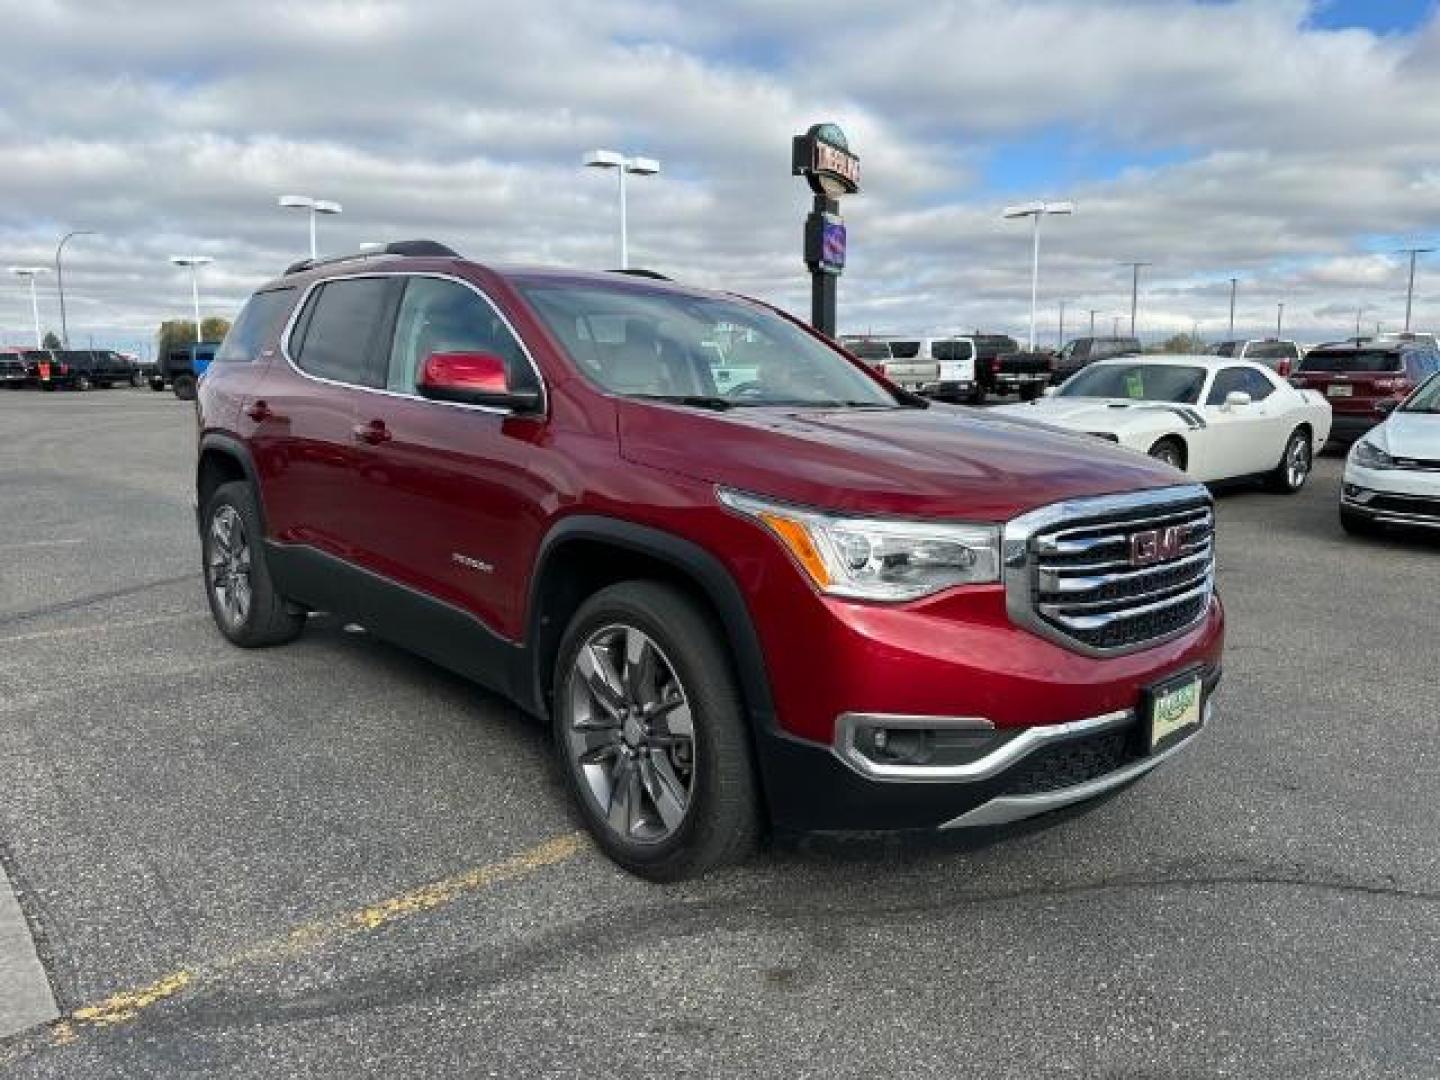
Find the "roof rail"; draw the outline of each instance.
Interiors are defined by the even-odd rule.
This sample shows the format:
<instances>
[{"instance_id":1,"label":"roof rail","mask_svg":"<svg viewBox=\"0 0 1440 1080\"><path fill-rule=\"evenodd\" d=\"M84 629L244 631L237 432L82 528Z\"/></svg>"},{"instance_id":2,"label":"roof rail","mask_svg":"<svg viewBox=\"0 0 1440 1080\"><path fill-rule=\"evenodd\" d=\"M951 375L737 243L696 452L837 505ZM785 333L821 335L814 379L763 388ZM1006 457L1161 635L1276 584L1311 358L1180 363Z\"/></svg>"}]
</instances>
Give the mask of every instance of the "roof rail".
<instances>
[{"instance_id":1,"label":"roof rail","mask_svg":"<svg viewBox=\"0 0 1440 1080\"><path fill-rule=\"evenodd\" d=\"M657 271L641 268L630 267L611 270L610 272L652 279L668 281L673 280L668 276Z\"/></svg>"},{"instance_id":2,"label":"roof rail","mask_svg":"<svg viewBox=\"0 0 1440 1080\"><path fill-rule=\"evenodd\" d=\"M381 248L321 259L309 258L297 261L286 268L285 275L302 272L325 265L387 255L418 257L449 257L460 258L459 253L447 246L436 241L425 239L392 241Z\"/></svg>"}]
</instances>

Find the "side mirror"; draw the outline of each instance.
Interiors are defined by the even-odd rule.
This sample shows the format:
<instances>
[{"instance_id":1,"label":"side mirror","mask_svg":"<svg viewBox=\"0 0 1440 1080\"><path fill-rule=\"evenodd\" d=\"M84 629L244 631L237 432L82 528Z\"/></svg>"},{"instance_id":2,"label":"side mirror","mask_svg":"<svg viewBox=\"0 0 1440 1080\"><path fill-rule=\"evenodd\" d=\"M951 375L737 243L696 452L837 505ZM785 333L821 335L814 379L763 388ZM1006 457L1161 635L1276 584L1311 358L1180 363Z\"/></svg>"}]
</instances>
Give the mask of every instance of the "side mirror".
<instances>
[{"instance_id":1,"label":"side mirror","mask_svg":"<svg viewBox=\"0 0 1440 1080\"><path fill-rule=\"evenodd\" d=\"M429 399L479 405L521 412L533 411L539 407L541 398L538 390L513 388L509 385L506 362L491 352L431 352L424 361L418 382L418 389L421 395Z\"/></svg>"},{"instance_id":2,"label":"side mirror","mask_svg":"<svg viewBox=\"0 0 1440 1080\"><path fill-rule=\"evenodd\" d=\"M1056 395L1058 388L1053 386L1046 386L1041 393L1045 397L1052 397Z\"/></svg>"},{"instance_id":3,"label":"side mirror","mask_svg":"<svg viewBox=\"0 0 1440 1080\"><path fill-rule=\"evenodd\" d=\"M1232 391L1227 394L1223 405L1228 409L1232 409L1250 405L1252 403L1252 399L1250 395L1243 391Z\"/></svg>"}]
</instances>

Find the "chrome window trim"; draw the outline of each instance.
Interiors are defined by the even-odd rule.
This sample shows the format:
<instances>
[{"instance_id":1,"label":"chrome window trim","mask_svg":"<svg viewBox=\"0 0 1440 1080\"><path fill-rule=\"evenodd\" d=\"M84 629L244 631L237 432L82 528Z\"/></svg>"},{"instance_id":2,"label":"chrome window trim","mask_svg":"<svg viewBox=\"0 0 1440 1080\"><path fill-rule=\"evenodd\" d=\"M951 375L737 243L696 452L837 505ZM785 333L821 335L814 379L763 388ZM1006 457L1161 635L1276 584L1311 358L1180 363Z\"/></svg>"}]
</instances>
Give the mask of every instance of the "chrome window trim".
<instances>
[{"instance_id":1,"label":"chrome window trim","mask_svg":"<svg viewBox=\"0 0 1440 1080\"><path fill-rule=\"evenodd\" d=\"M304 291L291 314L279 337L280 352L290 369L301 377L314 382L394 398L501 416L548 417L549 396L547 384L526 343L507 316L486 292L474 283L456 275L436 271L377 270L320 277L311 282ZM291 355L290 343L297 324L316 289L331 282L370 278L398 278L422 277L449 281L467 288L487 304L515 339L532 370L540 390L541 406L538 412L521 414L503 407L431 399L417 393L403 393L380 387L371 387L316 375L301 368Z\"/></svg>"},{"instance_id":2,"label":"chrome window trim","mask_svg":"<svg viewBox=\"0 0 1440 1080\"><path fill-rule=\"evenodd\" d=\"M1132 708L1074 721L1029 727L991 752L971 762L947 766L888 764L876 762L859 752L854 743L856 729L862 726L928 728L960 730L997 730L990 721L982 718L954 718L855 713L845 713L838 716L832 751L849 767L867 779L885 782L933 782L970 783L988 780L1045 745L1124 726L1135 719L1136 713Z\"/></svg>"},{"instance_id":3,"label":"chrome window trim","mask_svg":"<svg viewBox=\"0 0 1440 1080\"><path fill-rule=\"evenodd\" d=\"M1106 648L1093 647L1068 635L1042 618L1032 602L1039 570L1031 561L1032 542L1036 534L1060 525L1082 528L1087 520L1102 524L1112 515L1155 510L1170 505L1203 500L1213 526L1213 497L1202 484L1184 484L1136 492L1063 501L1039 508L1006 522L1002 529L1001 575L1005 586L1007 611L1013 623L1078 654L1096 657L1121 656L1154 648L1189 633L1207 617L1213 605L1213 571L1206 577L1208 600L1195 620L1167 634L1137 644Z\"/></svg>"}]
</instances>

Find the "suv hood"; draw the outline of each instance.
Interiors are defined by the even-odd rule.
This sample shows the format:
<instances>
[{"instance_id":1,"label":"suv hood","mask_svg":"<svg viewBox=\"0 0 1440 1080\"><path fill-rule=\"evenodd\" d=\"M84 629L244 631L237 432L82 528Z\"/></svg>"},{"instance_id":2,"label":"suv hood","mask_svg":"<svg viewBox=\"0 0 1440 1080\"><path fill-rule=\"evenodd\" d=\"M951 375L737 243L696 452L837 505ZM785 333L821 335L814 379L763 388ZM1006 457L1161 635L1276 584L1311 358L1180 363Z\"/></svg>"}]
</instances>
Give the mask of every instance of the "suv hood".
<instances>
[{"instance_id":1,"label":"suv hood","mask_svg":"<svg viewBox=\"0 0 1440 1080\"><path fill-rule=\"evenodd\" d=\"M1089 436L1069 434L993 413L939 405L924 409L844 409L744 407L720 414L649 402L620 401L618 418L621 455L634 463L786 501L858 513L951 517L998 521L1063 499L1170 486L1183 482L1172 469Z\"/></svg>"}]
</instances>

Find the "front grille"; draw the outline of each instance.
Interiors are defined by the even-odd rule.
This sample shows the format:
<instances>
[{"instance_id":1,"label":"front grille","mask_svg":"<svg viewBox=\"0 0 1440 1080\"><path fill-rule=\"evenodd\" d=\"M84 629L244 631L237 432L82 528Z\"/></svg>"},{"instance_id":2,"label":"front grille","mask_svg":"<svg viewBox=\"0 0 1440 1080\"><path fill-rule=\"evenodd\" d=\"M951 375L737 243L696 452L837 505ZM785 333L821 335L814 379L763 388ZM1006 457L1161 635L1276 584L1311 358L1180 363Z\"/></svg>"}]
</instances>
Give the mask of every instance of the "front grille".
<instances>
[{"instance_id":1,"label":"front grille","mask_svg":"<svg viewBox=\"0 0 1440 1080\"><path fill-rule=\"evenodd\" d=\"M1142 756L1137 752L1133 726L1118 731L1104 732L1033 752L1016 767L1004 795L1023 795L1043 793L1075 786L1117 771Z\"/></svg>"},{"instance_id":2,"label":"front grille","mask_svg":"<svg viewBox=\"0 0 1440 1080\"><path fill-rule=\"evenodd\" d=\"M1384 511L1422 517L1431 517L1440 519L1440 499L1417 496L1406 496L1390 494L1379 494L1363 505L1368 509L1375 511Z\"/></svg>"},{"instance_id":3,"label":"front grille","mask_svg":"<svg viewBox=\"0 0 1440 1080\"><path fill-rule=\"evenodd\" d=\"M1164 491L1077 501L1046 508L1012 522L1006 529L1007 601L1013 618L1045 635L1083 652L1109 653L1139 650L1175 635L1196 624L1209 608L1213 588L1214 526L1209 494L1203 488L1191 486ZM1161 546L1159 558L1147 565L1136 565L1132 557L1133 537L1148 532L1175 542Z\"/></svg>"}]
</instances>

